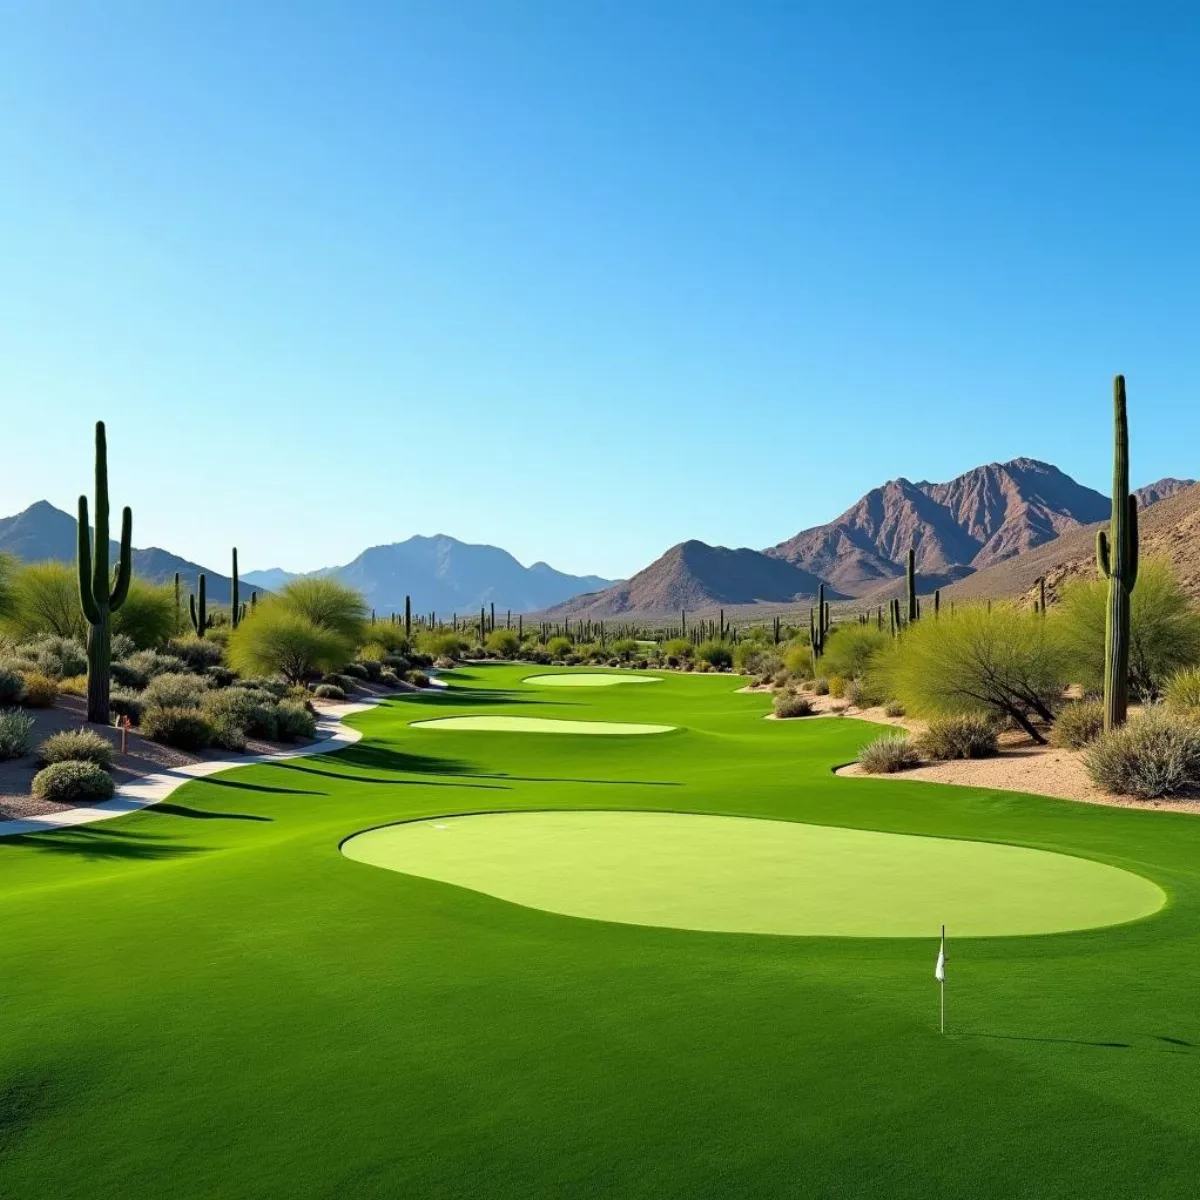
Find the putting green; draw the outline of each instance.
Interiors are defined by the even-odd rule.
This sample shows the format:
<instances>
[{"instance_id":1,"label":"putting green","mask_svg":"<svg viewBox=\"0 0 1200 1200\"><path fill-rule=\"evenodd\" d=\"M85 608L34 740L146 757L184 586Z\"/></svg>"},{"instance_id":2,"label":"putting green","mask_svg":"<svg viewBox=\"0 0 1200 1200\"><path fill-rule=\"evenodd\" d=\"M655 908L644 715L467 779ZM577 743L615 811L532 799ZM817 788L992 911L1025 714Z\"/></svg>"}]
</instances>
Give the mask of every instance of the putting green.
<instances>
[{"instance_id":1,"label":"putting green","mask_svg":"<svg viewBox=\"0 0 1200 1200\"><path fill-rule=\"evenodd\" d=\"M642 675L589 673L546 674L527 677L522 681L527 684L542 686L585 687L602 687L628 683L657 683L661 681L656 677Z\"/></svg>"},{"instance_id":2,"label":"putting green","mask_svg":"<svg viewBox=\"0 0 1200 1200\"><path fill-rule=\"evenodd\" d=\"M600 735L638 735L671 732L676 726L667 725L590 721L509 716L480 716L449 717L413 722L411 727L452 731L468 730L475 731Z\"/></svg>"},{"instance_id":3,"label":"putting green","mask_svg":"<svg viewBox=\"0 0 1200 1200\"><path fill-rule=\"evenodd\" d=\"M521 905L576 917L704 931L866 937L934 936L944 921L953 937L1051 933L1116 924L1153 914L1164 904L1164 892L1143 877L1090 860L1017 846L744 818L635 811L540 811L484 814L407 822L361 833L343 843L343 854L357 861L478 891Z\"/></svg>"}]
</instances>

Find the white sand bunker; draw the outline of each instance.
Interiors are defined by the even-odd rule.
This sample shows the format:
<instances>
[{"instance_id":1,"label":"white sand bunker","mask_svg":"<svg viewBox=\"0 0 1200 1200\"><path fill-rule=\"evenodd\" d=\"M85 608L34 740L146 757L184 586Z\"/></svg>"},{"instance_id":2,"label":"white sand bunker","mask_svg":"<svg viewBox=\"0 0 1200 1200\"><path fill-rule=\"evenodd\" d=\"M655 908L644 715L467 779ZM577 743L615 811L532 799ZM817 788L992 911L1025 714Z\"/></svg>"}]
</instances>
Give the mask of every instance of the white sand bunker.
<instances>
[{"instance_id":1,"label":"white sand bunker","mask_svg":"<svg viewBox=\"0 0 1200 1200\"><path fill-rule=\"evenodd\" d=\"M677 727L667 725L569 720L497 715L493 716L458 716L413 722L411 727L454 732L461 731L515 732L611 736L657 734L671 731Z\"/></svg>"},{"instance_id":2,"label":"white sand bunker","mask_svg":"<svg viewBox=\"0 0 1200 1200\"><path fill-rule=\"evenodd\" d=\"M577 687L602 687L628 683L655 683L660 682L658 677L620 673L575 672L569 673L535 675L524 679L523 683L540 686Z\"/></svg>"}]
</instances>

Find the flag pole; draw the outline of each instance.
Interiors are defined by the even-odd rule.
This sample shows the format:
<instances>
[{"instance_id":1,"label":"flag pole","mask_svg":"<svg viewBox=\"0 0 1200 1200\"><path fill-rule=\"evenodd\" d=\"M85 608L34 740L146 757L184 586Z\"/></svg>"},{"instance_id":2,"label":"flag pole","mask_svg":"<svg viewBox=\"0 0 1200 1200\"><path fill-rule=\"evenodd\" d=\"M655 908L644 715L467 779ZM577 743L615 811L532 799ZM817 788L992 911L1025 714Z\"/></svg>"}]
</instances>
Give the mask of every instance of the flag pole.
<instances>
[{"instance_id":1,"label":"flag pole","mask_svg":"<svg viewBox=\"0 0 1200 1200\"><path fill-rule=\"evenodd\" d=\"M941 1009L940 1018L940 1031L944 1036L945 1030L945 974L943 968L942 977L940 984L940 1005ZM945 936L945 927L943 923L941 938L941 949L944 963Z\"/></svg>"}]
</instances>

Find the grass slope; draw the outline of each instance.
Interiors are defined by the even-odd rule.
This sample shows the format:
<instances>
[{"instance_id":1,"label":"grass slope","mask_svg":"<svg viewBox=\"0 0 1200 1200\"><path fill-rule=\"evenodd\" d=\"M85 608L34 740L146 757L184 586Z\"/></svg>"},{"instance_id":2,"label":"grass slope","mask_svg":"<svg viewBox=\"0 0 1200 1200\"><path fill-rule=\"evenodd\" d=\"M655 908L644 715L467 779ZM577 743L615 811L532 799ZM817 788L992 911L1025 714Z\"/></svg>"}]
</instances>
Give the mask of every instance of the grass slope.
<instances>
[{"instance_id":1,"label":"grass slope","mask_svg":"<svg viewBox=\"0 0 1200 1200\"><path fill-rule=\"evenodd\" d=\"M458 671L447 695L402 697L356 719L367 739L336 756L257 766L189 784L161 806L98 826L0 842L0 1003L0 1194L9 1197L357 1197L1192 1196L1199 1139L1200 1013L1195 998L1200 946L1200 820L1186 815L1097 808L1017 795L831 776L876 730L851 721L767 722L763 696L735 694L729 677L669 677L659 686L554 694L520 684L527 667ZM1169 906L1148 920L1085 933L963 941L950 947L949 1038L938 1037L930 940L774 938L581 921L346 860L337 845L354 831L414 817L505 809L618 807L711 812L1021 844L1094 858L1144 874L1167 891ZM669 723L681 728L654 738L413 731L408 722L437 715L491 714Z\"/></svg>"}]
</instances>

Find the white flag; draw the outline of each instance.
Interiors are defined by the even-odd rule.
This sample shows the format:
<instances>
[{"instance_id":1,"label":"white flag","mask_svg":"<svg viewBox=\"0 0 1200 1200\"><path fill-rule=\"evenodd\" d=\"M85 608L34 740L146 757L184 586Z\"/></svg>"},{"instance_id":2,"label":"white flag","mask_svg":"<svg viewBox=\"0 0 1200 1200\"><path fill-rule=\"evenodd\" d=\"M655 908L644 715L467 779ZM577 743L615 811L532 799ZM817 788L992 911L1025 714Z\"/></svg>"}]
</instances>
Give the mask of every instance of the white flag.
<instances>
[{"instance_id":1,"label":"white flag","mask_svg":"<svg viewBox=\"0 0 1200 1200\"><path fill-rule=\"evenodd\" d=\"M935 980L941 984L945 983L945 950L944 939L939 949L939 953L936 961L934 974Z\"/></svg>"}]
</instances>

